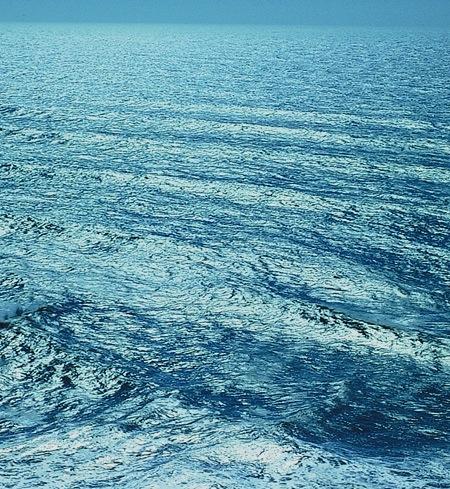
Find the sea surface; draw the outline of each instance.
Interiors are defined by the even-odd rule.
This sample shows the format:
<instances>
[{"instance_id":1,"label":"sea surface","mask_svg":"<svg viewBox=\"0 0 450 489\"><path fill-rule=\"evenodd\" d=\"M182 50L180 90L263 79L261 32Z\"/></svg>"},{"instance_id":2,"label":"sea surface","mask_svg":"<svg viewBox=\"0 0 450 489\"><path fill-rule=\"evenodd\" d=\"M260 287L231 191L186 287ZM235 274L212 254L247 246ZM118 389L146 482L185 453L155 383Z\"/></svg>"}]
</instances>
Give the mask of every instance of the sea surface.
<instances>
[{"instance_id":1,"label":"sea surface","mask_svg":"<svg viewBox=\"0 0 450 489\"><path fill-rule=\"evenodd\" d=\"M213 489L401 489L450 488L450 32L443 30L138 25L0 24L0 488L5 489L60 488Z\"/></svg>"}]
</instances>

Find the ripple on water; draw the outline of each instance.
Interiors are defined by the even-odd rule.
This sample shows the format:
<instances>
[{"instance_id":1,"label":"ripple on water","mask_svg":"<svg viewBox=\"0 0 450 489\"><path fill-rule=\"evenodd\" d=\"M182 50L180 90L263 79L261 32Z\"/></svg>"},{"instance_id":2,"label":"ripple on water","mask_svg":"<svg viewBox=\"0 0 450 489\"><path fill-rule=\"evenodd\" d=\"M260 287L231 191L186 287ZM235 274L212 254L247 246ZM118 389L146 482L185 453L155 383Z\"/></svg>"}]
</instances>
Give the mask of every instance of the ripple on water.
<instances>
[{"instance_id":1,"label":"ripple on water","mask_svg":"<svg viewBox=\"0 0 450 489\"><path fill-rule=\"evenodd\" d=\"M448 40L439 33L332 29L117 26L56 25L0 26L2 100L0 114L0 486L7 488L55 487L206 488L344 488L422 489L450 486L448 472L450 344L448 340L450 302L448 284L450 223L448 119Z\"/></svg>"}]
</instances>

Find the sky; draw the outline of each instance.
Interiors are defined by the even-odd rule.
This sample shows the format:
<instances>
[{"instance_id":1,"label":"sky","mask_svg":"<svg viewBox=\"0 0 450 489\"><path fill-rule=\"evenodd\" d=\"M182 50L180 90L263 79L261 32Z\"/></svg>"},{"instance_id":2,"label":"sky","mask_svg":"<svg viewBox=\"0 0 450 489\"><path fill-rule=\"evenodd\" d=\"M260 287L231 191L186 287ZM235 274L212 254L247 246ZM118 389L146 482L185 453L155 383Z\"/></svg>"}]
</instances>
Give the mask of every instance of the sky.
<instances>
[{"instance_id":1,"label":"sky","mask_svg":"<svg viewBox=\"0 0 450 489\"><path fill-rule=\"evenodd\" d=\"M36 21L40 22L57 21L82 22L132 22L169 23L274 24L326 25L369 25L390 26L394 25L415 26L450 26L450 0L0 0L0 21Z\"/></svg>"}]
</instances>

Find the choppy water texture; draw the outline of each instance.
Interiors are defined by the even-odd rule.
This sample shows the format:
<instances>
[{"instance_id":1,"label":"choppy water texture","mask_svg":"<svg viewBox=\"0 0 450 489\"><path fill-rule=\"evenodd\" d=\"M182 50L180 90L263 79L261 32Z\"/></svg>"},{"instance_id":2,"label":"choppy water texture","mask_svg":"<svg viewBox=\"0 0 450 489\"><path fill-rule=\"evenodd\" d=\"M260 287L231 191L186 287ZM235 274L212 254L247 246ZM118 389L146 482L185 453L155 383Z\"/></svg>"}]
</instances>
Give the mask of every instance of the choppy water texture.
<instances>
[{"instance_id":1,"label":"choppy water texture","mask_svg":"<svg viewBox=\"0 0 450 489\"><path fill-rule=\"evenodd\" d=\"M449 226L450 222L450 38L445 31L415 31L226 27L23 25L0 25L0 484L2 488L281 488L450 488L450 372Z\"/></svg>"}]
</instances>

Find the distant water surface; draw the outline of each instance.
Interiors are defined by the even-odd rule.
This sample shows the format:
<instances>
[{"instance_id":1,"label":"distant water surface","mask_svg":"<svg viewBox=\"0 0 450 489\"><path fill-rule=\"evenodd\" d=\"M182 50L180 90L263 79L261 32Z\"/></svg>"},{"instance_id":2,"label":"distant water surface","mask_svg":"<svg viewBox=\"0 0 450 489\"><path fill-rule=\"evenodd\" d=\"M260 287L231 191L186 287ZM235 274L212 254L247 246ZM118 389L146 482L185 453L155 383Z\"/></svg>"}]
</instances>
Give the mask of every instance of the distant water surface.
<instances>
[{"instance_id":1,"label":"distant water surface","mask_svg":"<svg viewBox=\"0 0 450 489\"><path fill-rule=\"evenodd\" d=\"M5 488L169 488L219 489L450 488L450 36L443 30L330 29L258 27L0 24L0 487Z\"/></svg>"}]
</instances>

